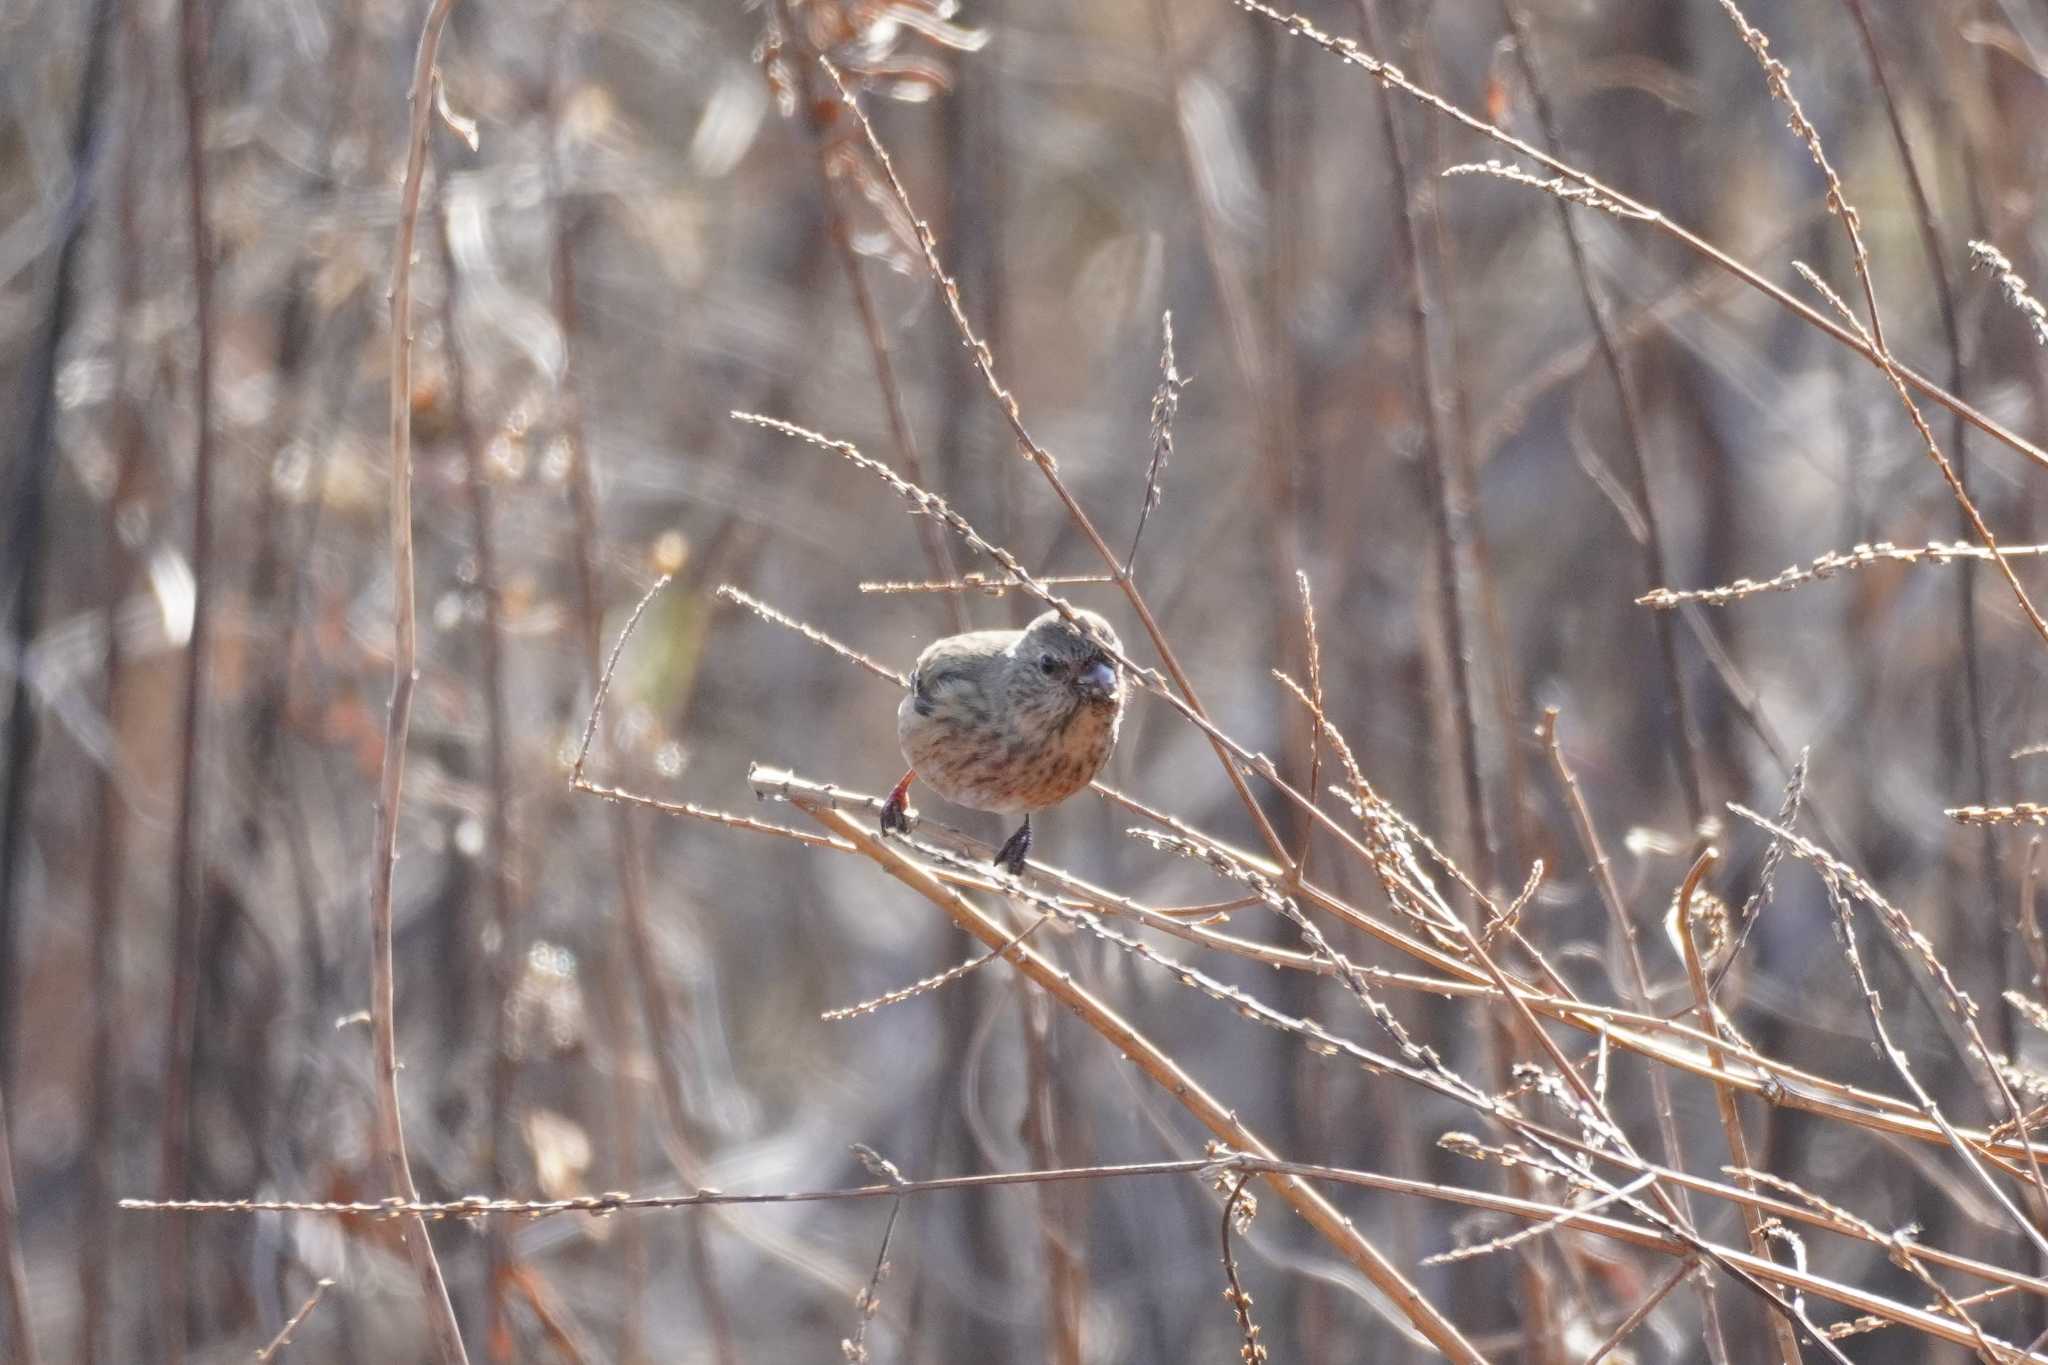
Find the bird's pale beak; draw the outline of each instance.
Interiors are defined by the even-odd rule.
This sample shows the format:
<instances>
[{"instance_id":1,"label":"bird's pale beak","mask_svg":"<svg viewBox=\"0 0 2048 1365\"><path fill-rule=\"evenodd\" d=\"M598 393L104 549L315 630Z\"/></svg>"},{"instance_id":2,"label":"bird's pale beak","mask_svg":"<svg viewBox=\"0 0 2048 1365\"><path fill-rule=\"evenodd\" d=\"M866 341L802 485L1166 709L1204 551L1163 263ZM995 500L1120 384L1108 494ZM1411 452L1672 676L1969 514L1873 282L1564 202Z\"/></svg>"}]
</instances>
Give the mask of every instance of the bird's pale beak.
<instances>
[{"instance_id":1,"label":"bird's pale beak","mask_svg":"<svg viewBox=\"0 0 2048 1365\"><path fill-rule=\"evenodd\" d=\"M1096 700L1107 700L1114 695L1116 688L1116 675L1111 665L1105 660L1096 660L1082 669L1075 679L1075 685L1083 696Z\"/></svg>"}]
</instances>

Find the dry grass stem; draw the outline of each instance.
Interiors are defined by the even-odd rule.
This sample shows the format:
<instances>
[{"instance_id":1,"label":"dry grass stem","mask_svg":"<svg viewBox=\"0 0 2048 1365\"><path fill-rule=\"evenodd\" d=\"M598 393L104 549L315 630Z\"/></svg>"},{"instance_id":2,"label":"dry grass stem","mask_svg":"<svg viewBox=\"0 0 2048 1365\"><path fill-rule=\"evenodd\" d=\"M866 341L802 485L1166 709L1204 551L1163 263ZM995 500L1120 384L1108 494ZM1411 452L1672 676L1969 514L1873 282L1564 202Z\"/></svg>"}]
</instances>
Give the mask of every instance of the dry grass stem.
<instances>
[{"instance_id":1,"label":"dry grass stem","mask_svg":"<svg viewBox=\"0 0 2048 1365\"><path fill-rule=\"evenodd\" d=\"M1994 562L2001 556L2012 558L2048 556L2048 545L2000 546L1996 552L1982 545L1935 541L1919 547L1901 547L1888 542L1862 543L1847 550L1822 554L1805 565L1793 565L1766 580L1742 578L1720 587L1677 590L1661 587L1635 599L1638 604L1665 611L1687 603L1720 606L1768 592L1791 591L1810 583L1825 580L1841 572L1885 564L1926 564L1945 565L1960 562Z\"/></svg>"},{"instance_id":2,"label":"dry grass stem","mask_svg":"<svg viewBox=\"0 0 2048 1365\"><path fill-rule=\"evenodd\" d=\"M1446 178L1470 175L1482 175L1541 190L1571 205L1593 209L1619 217L1641 221L1654 221L1655 215L1596 186L1558 176L1544 178L1498 160L1491 159L1481 162L1456 164L1442 170L1439 174Z\"/></svg>"},{"instance_id":3,"label":"dry grass stem","mask_svg":"<svg viewBox=\"0 0 2048 1365\"><path fill-rule=\"evenodd\" d=\"M1051 919L1042 915L998 948L964 961L939 973L926 977L908 986L896 989L849 1006L838 1007L821 1012L820 1019L829 1022L840 1022L876 1013L882 1009L937 990L1000 957L1010 948L1022 943Z\"/></svg>"},{"instance_id":4,"label":"dry grass stem","mask_svg":"<svg viewBox=\"0 0 2048 1365\"><path fill-rule=\"evenodd\" d=\"M2038 342L2048 346L2048 309L2037 299L2011 262L1999 249L1987 242L1973 240L1969 246L1973 266L1990 271L2010 304L2019 312Z\"/></svg>"},{"instance_id":5,"label":"dry grass stem","mask_svg":"<svg viewBox=\"0 0 2048 1365\"><path fill-rule=\"evenodd\" d=\"M947 581L863 581L856 586L863 594L953 593L978 593L992 597L1000 597L1020 587L1018 583L994 576L970 572ZM1041 575L1038 581L1048 586L1064 586L1110 584L1117 580L1112 576L1103 574L1079 574L1075 575Z\"/></svg>"},{"instance_id":6,"label":"dry grass stem","mask_svg":"<svg viewBox=\"0 0 2048 1365\"><path fill-rule=\"evenodd\" d=\"M1945 809L1944 816L1961 824L1989 826L2024 826L2041 827L2048 826L2048 806L2031 802L2020 802L2003 806L1983 806L1971 805Z\"/></svg>"},{"instance_id":7,"label":"dry grass stem","mask_svg":"<svg viewBox=\"0 0 2048 1365\"><path fill-rule=\"evenodd\" d=\"M1150 414L1151 455L1147 471L1145 490L1131 545L1122 567L1122 576L1127 579L1134 573L1136 555L1151 513L1159 506L1163 498L1163 476L1173 456L1173 425L1178 412L1181 396L1189 381L1180 375L1175 360L1172 315L1169 310L1162 315L1162 349L1159 363L1160 381L1152 400Z\"/></svg>"}]
</instances>

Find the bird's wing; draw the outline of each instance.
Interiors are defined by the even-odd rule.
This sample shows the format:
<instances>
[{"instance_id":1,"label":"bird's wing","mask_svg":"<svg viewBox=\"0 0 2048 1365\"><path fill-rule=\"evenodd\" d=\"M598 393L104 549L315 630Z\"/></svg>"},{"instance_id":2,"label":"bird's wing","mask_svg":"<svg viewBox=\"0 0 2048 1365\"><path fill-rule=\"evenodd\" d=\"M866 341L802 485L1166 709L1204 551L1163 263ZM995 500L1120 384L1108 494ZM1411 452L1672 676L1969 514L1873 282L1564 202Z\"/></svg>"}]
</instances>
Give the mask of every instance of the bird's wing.
<instances>
[{"instance_id":1,"label":"bird's wing","mask_svg":"<svg viewBox=\"0 0 2048 1365\"><path fill-rule=\"evenodd\" d=\"M964 633L936 641L920 655L911 678L913 704L921 715L930 715L935 701L964 687L982 691L986 672L1020 636L1020 632L1008 630L989 630Z\"/></svg>"}]
</instances>

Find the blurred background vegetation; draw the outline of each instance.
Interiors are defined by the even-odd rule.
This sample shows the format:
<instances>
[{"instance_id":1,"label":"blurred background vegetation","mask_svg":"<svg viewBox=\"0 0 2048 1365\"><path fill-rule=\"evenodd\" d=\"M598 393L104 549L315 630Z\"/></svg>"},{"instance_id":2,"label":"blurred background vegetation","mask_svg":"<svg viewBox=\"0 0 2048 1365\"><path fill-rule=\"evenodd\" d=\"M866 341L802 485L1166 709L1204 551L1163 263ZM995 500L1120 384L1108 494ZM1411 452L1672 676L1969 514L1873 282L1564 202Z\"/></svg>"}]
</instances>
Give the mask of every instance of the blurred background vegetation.
<instances>
[{"instance_id":1,"label":"blurred background vegetation","mask_svg":"<svg viewBox=\"0 0 2048 1365\"><path fill-rule=\"evenodd\" d=\"M1199 1155L1203 1135L1108 1048L998 966L865 1018L818 1017L971 956L973 944L869 862L720 826L619 812L568 787L602 648L658 573L676 572L623 657L593 778L751 814L750 762L879 793L899 774L889 686L713 595L729 582L901 669L938 634L1029 619L1028 597L858 590L991 568L836 457L730 421L736 407L814 426L923 481L1038 573L1101 570L975 375L874 162L809 57L827 51L855 82L1032 430L1113 547L1128 544L1144 499L1164 311L1188 385L1135 576L1220 727L1306 782L1308 726L1268 671L1306 668L1294 575L1314 584L1328 706L1373 782L1493 893L1547 870L1522 926L1583 995L1630 998L1609 920L1534 727L1552 705L1666 1014L1690 1003L1663 914L1702 837L1729 853L1708 885L1733 904L1751 893L1764 840L1724 803L1771 809L1809 746L1808 832L1873 878L1935 944L2021 1081L2030 1046L2001 991L2037 989L2020 934L2028 836L1958 826L1942 810L2034 791L2042 646L1993 569L1880 566L1729 606L1658 615L1633 600L1652 588L1715 585L1867 541L1955 540L1969 529L1879 370L1646 224L1577 208L1571 221L1631 395L1620 401L1555 200L1531 187L1439 171L1504 153L1411 102L1391 108L1365 74L1220 0L903 1L506 0L454 8L415 275L414 444L421 666L397 862L397 1021L409 1149L423 1196L798 1189L867 1183L856 1141L915 1177ZM390 1224L275 1215L173 1218L113 1210L121 1195L375 1199L366 907L391 660L386 295L421 2L12 0L0 12L0 368L9 377L0 592L8 610L0 1061L29 1318L44 1359L247 1359L330 1277L283 1359L429 1359L418 1294ZM1890 348L2020 433L2042 429L2045 355L1966 246L1985 238L2038 276L2048 11L2022 0L1757 0L1753 7L1860 210ZM1795 257L1864 304L1823 180L1714 0L1314 0L1302 12L1437 90L1691 227L1803 298ZM826 1360L853 1333L888 1211L875 1201L518 1223L434 1226L471 1359ZM1240 1349L1218 1262L1216 1192L1186 1176L930 1195L905 1202L865 1348L875 1360L1223 1361ZM1255 1027L1083 936L1041 943L1294 1159L1505 1189L1513 1180L1436 1147L1478 1115ZM1656 1256L1569 1238L1437 1268L1420 1258L1509 1228L1449 1204L1343 1189L1332 1197L1493 1360L1581 1360L1668 1271ZM1877 1223L2025 1270L2032 1254L1947 1155L1764 1105L1744 1109L1757 1161ZM1810 871L1786 869L1720 999L1759 1050L1841 1080L1893 1091ZM1332 1252L1272 1200L1237 1249L1274 1360L1426 1359ZM1199 733L1141 697L1105 780L1235 845L1254 829ZM1039 856L1154 906L1234 895L1207 869L1125 836L1130 813L1086 795L1039 821ZM2002 542L2040 539L2042 470L1930 407L1934 428ZM1994 1121L1894 956L1874 953L1895 1029L1958 1121ZM1485 1008L1394 989L1395 1011L1463 1073L1509 1083ZM1217 969L1288 1011L1364 1028L1334 982L1226 961ZM1702 1360L1699 1297L1675 1293L1626 1343L1637 1361ZM1813 1243L1813 1268L1917 1304L1925 1290L1866 1243ZM1723 1164L1711 1088L1677 1078L1677 1119L1695 1170ZM1310 868L1353 904L1385 909L1371 871L1317 833ZM1612 1106L1645 1151L1658 1150L1643 1063L1614 1063ZM1771 1350L1755 1300L1722 1292L1734 1359ZM1858 1361L1952 1358L1896 1328L1847 1344ZM2044 1326L2040 1300L1986 1305L1985 1324L2024 1344ZM1155 661L1114 587L1071 588ZM195 258L187 120L198 113L204 240ZM999 822L924 799L927 812L995 840ZM1241 910L1235 931L1295 943L1285 924ZM1739 1244L1737 1213L1708 1204L1702 1229ZM1307 834L1299 811L1268 801L1290 846ZM1399 957L1331 928L1362 961Z\"/></svg>"}]
</instances>

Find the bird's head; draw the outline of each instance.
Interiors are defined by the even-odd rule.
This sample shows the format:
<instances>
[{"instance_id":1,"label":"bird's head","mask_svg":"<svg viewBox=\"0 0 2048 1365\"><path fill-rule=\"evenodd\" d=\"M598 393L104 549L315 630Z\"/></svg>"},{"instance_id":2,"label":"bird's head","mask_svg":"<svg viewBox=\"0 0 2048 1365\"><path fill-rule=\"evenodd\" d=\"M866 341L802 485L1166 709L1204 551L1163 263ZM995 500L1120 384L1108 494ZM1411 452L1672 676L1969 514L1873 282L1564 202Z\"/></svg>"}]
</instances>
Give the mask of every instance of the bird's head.
<instances>
[{"instance_id":1,"label":"bird's head","mask_svg":"<svg viewBox=\"0 0 2048 1365\"><path fill-rule=\"evenodd\" d=\"M1079 625L1050 610L1029 624L1019 642L1017 657L1049 684L1069 688L1080 701L1093 706L1114 707L1122 701L1122 682L1111 652L1122 652L1119 640L1107 621L1092 611L1077 609L1074 614Z\"/></svg>"}]
</instances>

